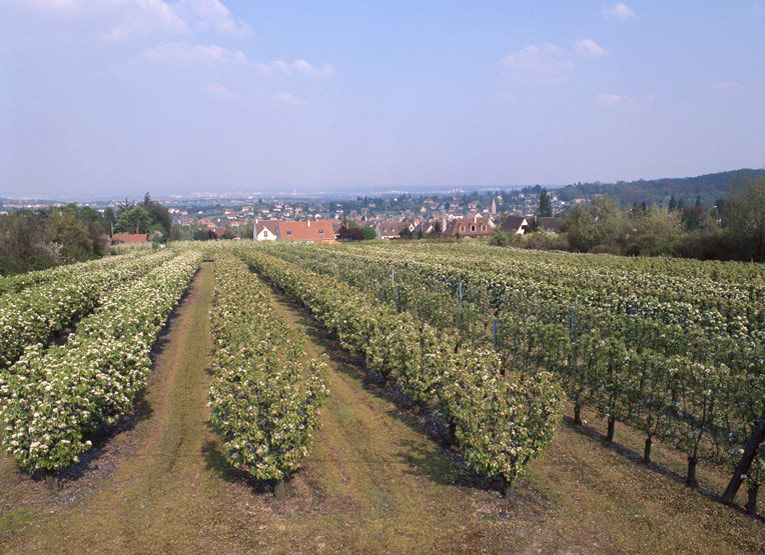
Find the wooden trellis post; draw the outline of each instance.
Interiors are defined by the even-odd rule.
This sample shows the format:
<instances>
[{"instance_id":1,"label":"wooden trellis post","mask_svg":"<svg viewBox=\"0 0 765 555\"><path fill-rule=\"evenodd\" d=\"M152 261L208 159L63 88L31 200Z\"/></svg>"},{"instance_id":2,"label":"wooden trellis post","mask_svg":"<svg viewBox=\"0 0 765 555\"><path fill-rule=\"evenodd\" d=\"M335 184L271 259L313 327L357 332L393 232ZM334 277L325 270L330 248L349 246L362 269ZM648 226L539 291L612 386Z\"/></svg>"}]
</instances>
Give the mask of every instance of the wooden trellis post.
<instances>
[{"instance_id":1,"label":"wooden trellis post","mask_svg":"<svg viewBox=\"0 0 765 555\"><path fill-rule=\"evenodd\" d=\"M745 450L729 484L722 497L722 502L726 504L732 504L738 490L742 482L742 475L747 474L754 459L760 444L765 440L765 414L763 414L757 427Z\"/></svg>"}]
</instances>

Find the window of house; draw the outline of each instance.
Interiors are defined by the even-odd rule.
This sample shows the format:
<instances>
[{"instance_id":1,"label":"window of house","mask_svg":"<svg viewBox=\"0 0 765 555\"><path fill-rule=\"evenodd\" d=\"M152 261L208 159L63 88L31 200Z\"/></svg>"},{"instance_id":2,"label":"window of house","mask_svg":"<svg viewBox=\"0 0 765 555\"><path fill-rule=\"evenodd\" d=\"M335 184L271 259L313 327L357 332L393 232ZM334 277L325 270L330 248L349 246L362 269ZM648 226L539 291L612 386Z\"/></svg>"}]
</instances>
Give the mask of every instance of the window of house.
<instances>
[{"instance_id":1,"label":"window of house","mask_svg":"<svg viewBox=\"0 0 765 555\"><path fill-rule=\"evenodd\" d=\"M485 231L486 229L486 225L482 225L481 228L482 231Z\"/></svg>"},{"instance_id":2,"label":"window of house","mask_svg":"<svg viewBox=\"0 0 765 555\"><path fill-rule=\"evenodd\" d=\"M288 236L292 234L292 233L291 231L287 231L286 233Z\"/></svg>"},{"instance_id":3,"label":"window of house","mask_svg":"<svg viewBox=\"0 0 765 555\"><path fill-rule=\"evenodd\" d=\"M320 234L323 234L324 232L324 230L318 230L319 235Z\"/></svg>"},{"instance_id":4,"label":"window of house","mask_svg":"<svg viewBox=\"0 0 765 555\"><path fill-rule=\"evenodd\" d=\"M462 232L466 231L465 230L464 226L460 226L460 231Z\"/></svg>"},{"instance_id":5,"label":"window of house","mask_svg":"<svg viewBox=\"0 0 765 555\"><path fill-rule=\"evenodd\" d=\"M471 231L475 232L474 231L476 230L475 225L471 225Z\"/></svg>"}]
</instances>

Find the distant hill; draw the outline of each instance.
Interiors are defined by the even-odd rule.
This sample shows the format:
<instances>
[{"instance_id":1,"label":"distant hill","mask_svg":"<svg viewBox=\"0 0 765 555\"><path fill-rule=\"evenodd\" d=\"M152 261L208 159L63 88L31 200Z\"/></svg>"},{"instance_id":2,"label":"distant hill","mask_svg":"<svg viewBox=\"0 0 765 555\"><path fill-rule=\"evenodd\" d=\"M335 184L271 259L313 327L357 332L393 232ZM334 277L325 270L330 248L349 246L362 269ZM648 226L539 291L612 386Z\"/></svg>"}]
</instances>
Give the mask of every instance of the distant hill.
<instances>
[{"instance_id":1,"label":"distant hill","mask_svg":"<svg viewBox=\"0 0 765 555\"><path fill-rule=\"evenodd\" d=\"M694 202L699 194L703 205L712 205L718 199L724 197L728 185L741 179L765 176L765 170L740 169L731 171L708 174L695 177L675 178L667 178L652 180L641 180L629 182L620 181L615 183L579 183L565 186L557 190L560 200L570 201L576 198L589 199L596 195L604 194L617 198L621 203L629 204L647 202L667 203L673 195L677 201L682 199L686 205Z\"/></svg>"}]
</instances>

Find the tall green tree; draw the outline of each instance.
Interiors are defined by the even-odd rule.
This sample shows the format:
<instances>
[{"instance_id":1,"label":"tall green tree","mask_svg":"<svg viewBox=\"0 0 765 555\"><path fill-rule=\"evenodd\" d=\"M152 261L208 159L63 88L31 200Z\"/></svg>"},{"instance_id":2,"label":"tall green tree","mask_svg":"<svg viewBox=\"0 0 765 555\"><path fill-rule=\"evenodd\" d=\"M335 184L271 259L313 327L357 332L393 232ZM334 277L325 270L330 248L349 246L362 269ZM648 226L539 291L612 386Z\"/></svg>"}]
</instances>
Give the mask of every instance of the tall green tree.
<instances>
[{"instance_id":1,"label":"tall green tree","mask_svg":"<svg viewBox=\"0 0 765 555\"><path fill-rule=\"evenodd\" d=\"M647 214L642 214L631 221L631 232L627 242L627 253L656 256L673 254L675 245L682 233L682 222L679 210L672 211L658 204L652 204L649 208Z\"/></svg>"},{"instance_id":2,"label":"tall green tree","mask_svg":"<svg viewBox=\"0 0 765 555\"><path fill-rule=\"evenodd\" d=\"M727 231L733 240L739 247L741 256L745 258L752 258L760 261L765 260L765 176L760 176L756 178L743 179L730 185L726 197L728 212L728 224Z\"/></svg>"},{"instance_id":3,"label":"tall green tree","mask_svg":"<svg viewBox=\"0 0 765 555\"><path fill-rule=\"evenodd\" d=\"M64 206L38 210L34 212L28 210L16 211L0 216L0 274L10 274L43 269L62 264L91 259L103 254L102 230L99 225L92 220L93 215L86 210L78 210L76 206Z\"/></svg>"},{"instance_id":4,"label":"tall green tree","mask_svg":"<svg viewBox=\"0 0 765 555\"><path fill-rule=\"evenodd\" d=\"M103 253L103 244L101 240L102 229L98 224L85 217L80 216L68 207L60 208L53 207L45 220L44 226L46 241L61 245L61 252L66 262L80 261L100 257Z\"/></svg>"},{"instance_id":5,"label":"tall green tree","mask_svg":"<svg viewBox=\"0 0 765 555\"><path fill-rule=\"evenodd\" d=\"M104 228L107 234L112 235L112 231L117 221L117 216L115 212L112 207L107 207L104 212L103 220L104 222Z\"/></svg>"},{"instance_id":6,"label":"tall green tree","mask_svg":"<svg viewBox=\"0 0 765 555\"><path fill-rule=\"evenodd\" d=\"M543 188L540 193L539 200L539 217L552 217L552 205L549 193Z\"/></svg>"},{"instance_id":7,"label":"tall green tree","mask_svg":"<svg viewBox=\"0 0 765 555\"><path fill-rule=\"evenodd\" d=\"M148 211L142 206L134 206L134 207L124 211L119 216L115 228L115 232L134 234L143 233L147 234L151 232L152 223L153 223Z\"/></svg>"},{"instance_id":8,"label":"tall green tree","mask_svg":"<svg viewBox=\"0 0 765 555\"><path fill-rule=\"evenodd\" d=\"M625 224L625 219L619 206L615 199L603 196L594 199L590 205L578 204L568 213L563 222L563 226L567 233L570 246L573 250L584 252L590 251L598 245L612 245L624 238Z\"/></svg>"}]
</instances>

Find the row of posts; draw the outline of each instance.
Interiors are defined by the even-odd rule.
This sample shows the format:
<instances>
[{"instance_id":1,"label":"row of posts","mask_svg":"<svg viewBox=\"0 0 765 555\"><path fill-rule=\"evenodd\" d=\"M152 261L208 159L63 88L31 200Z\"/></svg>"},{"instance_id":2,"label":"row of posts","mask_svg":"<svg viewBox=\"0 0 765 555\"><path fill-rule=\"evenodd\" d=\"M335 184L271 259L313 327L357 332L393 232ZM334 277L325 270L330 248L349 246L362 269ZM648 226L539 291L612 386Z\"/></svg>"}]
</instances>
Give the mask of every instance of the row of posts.
<instances>
[{"instance_id":1,"label":"row of posts","mask_svg":"<svg viewBox=\"0 0 765 555\"><path fill-rule=\"evenodd\" d=\"M575 329L574 310L572 306L570 309L570 328L571 342L575 344ZM497 348L498 333L497 320L492 318L492 326L493 346ZM463 309L463 281L459 281L458 286L458 300L460 309ZM400 287L396 285L396 300L397 312L401 312L400 299ZM391 281L394 286L396 270L394 267L391 271ZM461 325L461 310L458 314L458 326ZM629 313L632 314L632 307L630 304ZM574 362L576 365L576 358Z\"/></svg>"},{"instance_id":2,"label":"row of posts","mask_svg":"<svg viewBox=\"0 0 765 555\"><path fill-rule=\"evenodd\" d=\"M570 339L572 344L576 342L574 307L570 307ZM459 281L457 290L458 294L458 299L460 310L458 314L458 325L461 325L461 310L463 307L463 281ZM495 348L497 347L498 335L498 327L496 319L492 319L492 330L493 344ZM396 286L396 300L397 312L401 312L400 295L400 286ZM395 284L396 268L391 269L391 281L394 286ZM628 303L628 315L634 315L634 309L631 303ZM573 362L576 366L576 357ZM629 329L627 332L629 340Z\"/></svg>"}]
</instances>

